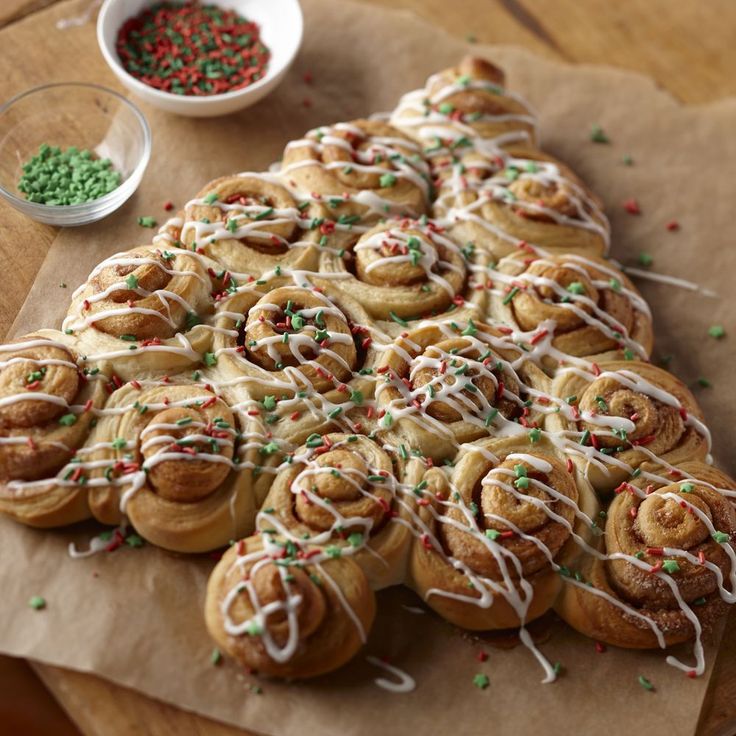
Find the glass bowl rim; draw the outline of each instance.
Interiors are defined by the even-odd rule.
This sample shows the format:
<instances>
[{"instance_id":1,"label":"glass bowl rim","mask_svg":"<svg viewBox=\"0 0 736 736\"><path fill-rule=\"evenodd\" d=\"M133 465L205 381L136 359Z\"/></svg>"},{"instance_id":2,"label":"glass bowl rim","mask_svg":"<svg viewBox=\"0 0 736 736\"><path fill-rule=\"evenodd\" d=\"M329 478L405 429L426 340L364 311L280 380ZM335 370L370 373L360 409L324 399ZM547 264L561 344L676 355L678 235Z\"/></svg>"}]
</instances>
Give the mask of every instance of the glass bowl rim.
<instances>
[{"instance_id":1,"label":"glass bowl rim","mask_svg":"<svg viewBox=\"0 0 736 736\"><path fill-rule=\"evenodd\" d=\"M84 215L92 205L99 207L113 202L119 197L120 191L128 182L137 178L148 165L152 149L152 132L147 120L140 109L130 100L122 94L102 85L84 82L54 82L30 88L13 96L0 106L0 117L4 114L14 105L22 99L53 88L64 87L84 88L98 91L116 98L133 113L143 132L144 142L144 149L139 161L126 179L110 192L96 199L81 203L70 205L49 205L30 201L19 197L7 189L0 182L0 192L17 208L28 211L53 212Z\"/></svg>"}]
</instances>

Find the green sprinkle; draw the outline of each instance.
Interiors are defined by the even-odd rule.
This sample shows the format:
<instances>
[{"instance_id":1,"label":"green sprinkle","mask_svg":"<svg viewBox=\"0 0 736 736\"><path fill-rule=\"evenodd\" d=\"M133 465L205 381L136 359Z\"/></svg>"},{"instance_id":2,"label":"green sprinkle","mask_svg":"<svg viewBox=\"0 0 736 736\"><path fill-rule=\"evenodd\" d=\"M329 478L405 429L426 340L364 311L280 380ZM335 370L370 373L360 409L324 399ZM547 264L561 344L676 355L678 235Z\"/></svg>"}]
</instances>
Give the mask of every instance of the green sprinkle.
<instances>
[{"instance_id":1,"label":"green sprinkle","mask_svg":"<svg viewBox=\"0 0 736 736\"><path fill-rule=\"evenodd\" d=\"M73 146L63 150L59 147L42 144L37 155L33 157L22 166L22 175L18 183L18 188L30 202L58 206L75 205L94 200L104 196L118 187L122 180L121 174L114 169L110 160L96 158L94 153L88 150L80 150Z\"/></svg>"},{"instance_id":2,"label":"green sprinkle","mask_svg":"<svg viewBox=\"0 0 736 736\"><path fill-rule=\"evenodd\" d=\"M134 274L130 274L125 280L126 285L131 289L136 289L139 284L139 280Z\"/></svg>"},{"instance_id":3,"label":"green sprinkle","mask_svg":"<svg viewBox=\"0 0 736 736\"><path fill-rule=\"evenodd\" d=\"M638 256L638 261L640 265L647 267L652 265L653 261L653 257L649 253L645 252L640 252Z\"/></svg>"},{"instance_id":4,"label":"green sprinkle","mask_svg":"<svg viewBox=\"0 0 736 736\"><path fill-rule=\"evenodd\" d=\"M711 325L708 330L708 335L715 339L722 339L726 333L724 327L720 325Z\"/></svg>"},{"instance_id":5,"label":"green sprinkle","mask_svg":"<svg viewBox=\"0 0 736 736\"><path fill-rule=\"evenodd\" d=\"M133 533L128 535L125 539L126 544L133 548L141 548L144 544L144 540L137 534Z\"/></svg>"},{"instance_id":6,"label":"green sprinkle","mask_svg":"<svg viewBox=\"0 0 736 736\"><path fill-rule=\"evenodd\" d=\"M471 319L470 319L467 326L461 333L462 336L475 336L477 333L477 328Z\"/></svg>"},{"instance_id":7,"label":"green sprinkle","mask_svg":"<svg viewBox=\"0 0 736 736\"><path fill-rule=\"evenodd\" d=\"M342 553L342 549L335 545L329 545L324 550L327 555L331 558L337 558L341 557Z\"/></svg>"},{"instance_id":8,"label":"green sprinkle","mask_svg":"<svg viewBox=\"0 0 736 736\"><path fill-rule=\"evenodd\" d=\"M41 596L32 596L28 602L29 607L35 610L43 610L46 606L46 600Z\"/></svg>"},{"instance_id":9,"label":"green sprinkle","mask_svg":"<svg viewBox=\"0 0 736 736\"><path fill-rule=\"evenodd\" d=\"M360 547L363 543L363 534L359 532L355 532L350 534L347 538L348 543L355 548Z\"/></svg>"},{"instance_id":10,"label":"green sprinkle","mask_svg":"<svg viewBox=\"0 0 736 736\"><path fill-rule=\"evenodd\" d=\"M590 139L592 142L606 144L610 142L610 140L604 131L602 127L598 124L593 124L591 128Z\"/></svg>"},{"instance_id":11,"label":"green sprinkle","mask_svg":"<svg viewBox=\"0 0 736 736\"><path fill-rule=\"evenodd\" d=\"M541 430L537 428L534 428L529 431L528 435L529 441L533 444L540 441L542 436Z\"/></svg>"},{"instance_id":12,"label":"green sprinkle","mask_svg":"<svg viewBox=\"0 0 736 736\"><path fill-rule=\"evenodd\" d=\"M212 205L216 201L218 200L219 196L217 192L214 191L207 194L203 199L204 203L208 205Z\"/></svg>"},{"instance_id":13,"label":"green sprinkle","mask_svg":"<svg viewBox=\"0 0 736 736\"><path fill-rule=\"evenodd\" d=\"M223 658L221 651L217 648L213 648L210 658L211 664L218 667L221 663Z\"/></svg>"},{"instance_id":14,"label":"green sprinkle","mask_svg":"<svg viewBox=\"0 0 736 736\"><path fill-rule=\"evenodd\" d=\"M144 216L138 218L138 224L143 227L148 228L153 228L157 226L157 222L154 217L150 216Z\"/></svg>"},{"instance_id":15,"label":"green sprinkle","mask_svg":"<svg viewBox=\"0 0 736 736\"><path fill-rule=\"evenodd\" d=\"M387 188L395 185L397 180L396 176L390 173L382 174L379 181L381 187Z\"/></svg>"},{"instance_id":16,"label":"green sprinkle","mask_svg":"<svg viewBox=\"0 0 736 736\"><path fill-rule=\"evenodd\" d=\"M727 543L730 539L730 535L724 532L716 531L712 536L717 543L722 544Z\"/></svg>"},{"instance_id":17,"label":"green sprinkle","mask_svg":"<svg viewBox=\"0 0 736 736\"><path fill-rule=\"evenodd\" d=\"M473 679L473 683L477 688L481 689L485 689L489 687L489 679L487 675L483 674L476 674Z\"/></svg>"},{"instance_id":18,"label":"green sprinkle","mask_svg":"<svg viewBox=\"0 0 736 736\"><path fill-rule=\"evenodd\" d=\"M701 387L708 388L712 386L712 384L710 380L704 377L698 377L697 382Z\"/></svg>"},{"instance_id":19,"label":"green sprinkle","mask_svg":"<svg viewBox=\"0 0 736 736\"><path fill-rule=\"evenodd\" d=\"M680 485L680 491L683 493L690 493L694 490L694 485L691 483L684 483Z\"/></svg>"},{"instance_id":20,"label":"green sprinkle","mask_svg":"<svg viewBox=\"0 0 736 736\"><path fill-rule=\"evenodd\" d=\"M389 315L392 321L404 327L408 327L408 322L397 315L393 311L389 311Z\"/></svg>"},{"instance_id":21,"label":"green sprinkle","mask_svg":"<svg viewBox=\"0 0 736 736\"><path fill-rule=\"evenodd\" d=\"M642 675L638 676L638 682L640 686L646 690L650 691L654 691L654 686L647 678Z\"/></svg>"},{"instance_id":22,"label":"green sprinkle","mask_svg":"<svg viewBox=\"0 0 736 736\"><path fill-rule=\"evenodd\" d=\"M566 290L571 293L578 295L585 294L585 286L580 282L573 282L568 285Z\"/></svg>"},{"instance_id":23,"label":"green sprinkle","mask_svg":"<svg viewBox=\"0 0 736 736\"><path fill-rule=\"evenodd\" d=\"M264 396L262 403L263 407L268 411L271 411L275 409L277 405L277 401L275 396L271 395Z\"/></svg>"},{"instance_id":24,"label":"green sprinkle","mask_svg":"<svg viewBox=\"0 0 736 736\"><path fill-rule=\"evenodd\" d=\"M622 159L623 164L627 166L629 166L633 165L634 161L632 156L628 154L625 154Z\"/></svg>"},{"instance_id":25,"label":"green sprinkle","mask_svg":"<svg viewBox=\"0 0 736 736\"><path fill-rule=\"evenodd\" d=\"M666 572L672 574L679 572L680 568L678 562L675 560L665 560L662 565L662 569Z\"/></svg>"},{"instance_id":26,"label":"green sprinkle","mask_svg":"<svg viewBox=\"0 0 736 736\"><path fill-rule=\"evenodd\" d=\"M251 636L260 636L263 632L263 627L255 621L250 621L246 627L246 633Z\"/></svg>"},{"instance_id":27,"label":"green sprinkle","mask_svg":"<svg viewBox=\"0 0 736 736\"><path fill-rule=\"evenodd\" d=\"M502 301L503 305L508 305L519 292L520 291L519 287L513 287L510 292L506 295Z\"/></svg>"},{"instance_id":28,"label":"green sprinkle","mask_svg":"<svg viewBox=\"0 0 736 736\"><path fill-rule=\"evenodd\" d=\"M213 366L217 364L217 357L214 353L210 352L205 352L203 358L203 362L209 367Z\"/></svg>"},{"instance_id":29,"label":"green sprinkle","mask_svg":"<svg viewBox=\"0 0 736 736\"><path fill-rule=\"evenodd\" d=\"M69 413L64 415L59 418L59 424L69 427L75 424L77 420L77 416L73 413Z\"/></svg>"},{"instance_id":30,"label":"green sprinkle","mask_svg":"<svg viewBox=\"0 0 736 736\"><path fill-rule=\"evenodd\" d=\"M254 219L254 221L258 221L266 219L272 215L274 211L274 207L270 207L265 209L257 215Z\"/></svg>"}]
</instances>

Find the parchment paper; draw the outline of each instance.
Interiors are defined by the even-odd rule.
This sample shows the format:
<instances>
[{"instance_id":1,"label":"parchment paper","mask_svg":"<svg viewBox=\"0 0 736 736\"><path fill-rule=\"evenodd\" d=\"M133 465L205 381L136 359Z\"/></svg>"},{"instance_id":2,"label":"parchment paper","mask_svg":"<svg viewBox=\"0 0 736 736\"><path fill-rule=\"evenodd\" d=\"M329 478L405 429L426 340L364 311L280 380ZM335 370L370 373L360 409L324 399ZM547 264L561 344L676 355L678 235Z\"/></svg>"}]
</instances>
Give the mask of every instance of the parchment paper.
<instances>
[{"instance_id":1,"label":"parchment paper","mask_svg":"<svg viewBox=\"0 0 736 736\"><path fill-rule=\"evenodd\" d=\"M70 539L83 544L95 530L89 525L66 532L39 533L3 520L0 524L0 651L97 674L183 708L268 734L310 736L411 732L468 734L593 733L615 722L618 733L693 734L710 674L692 681L665 664L662 652L595 651L592 643L554 621L545 626L543 652L566 669L556 685L540 686L542 671L525 648L498 649L468 638L430 613L412 614L402 607L422 604L403 588L380 594L378 619L366 651L386 657L417 679L417 689L409 695L393 695L373 685L378 672L360 656L342 671L308 684L263 683L263 694L251 692L251 679L231 664L213 667L201 612L205 582L213 560L177 557L146 546L74 561L66 553ZM570 163L605 199L614 231L613 254L631 264L642 249L654 255L654 270L694 280L722 294L718 300L660 284L639 282L656 315L657 355L674 355L670 368L691 385L702 375L713 381L712 389L695 388L715 435L715 454L727 471L735 472L736 435L727 429L734 403L733 377L736 252L733 242L733 172L736 165L736 99L700 108L684 108L645 77L604 68L575 67L542 60L516 48L473 48L506 67L512 88L528 96L540 113L545 148ZM299 59L279 90L256 107L222 120L196 120L174 117L143 106L154 132L153 158L138 194L120 211L100 224L60 233L15 324L14 333L60 322L71 290L99 260L117 250L144 242L152 233L136 225L137 216L154 215L162 222L166 199L180 205L210 178L240 170L259 169L278 157L285 143L312 126L392 108L401 93L421 85L428 74L456 61L467 47L409 15L327 0L304 0L306 39ZM79 65L78 58L95 58L93 25L58 32L54 21L83 12L88 0L71 0L19 24L2 53L4 85L11 94L37 83L76 79L118 86L103 63ZM607 146L588 141L592 123L602 124L612 140ZM732 335L719 342L707 336L707 327L721 322ZM637 197L643 214L631 217L620 204L629 197ZM44 595L48 609L36 613L26 605L31 595ZM473 675L482 672L490 677L489 689L474 688ZM645 691L636 681L641 673L655 683L655 692ZM481 647L491 654L484 664L474 658ZM40 59L31 50L39 41L47 46ZM676 219L682 228L672 233L664 225ZM633 156L634 166L622 164L624 153ZM314 85L304 83L304 72L313 74ZM716 657L712 645L706 655L711 665Z\"/></svg>"}]
</instances>

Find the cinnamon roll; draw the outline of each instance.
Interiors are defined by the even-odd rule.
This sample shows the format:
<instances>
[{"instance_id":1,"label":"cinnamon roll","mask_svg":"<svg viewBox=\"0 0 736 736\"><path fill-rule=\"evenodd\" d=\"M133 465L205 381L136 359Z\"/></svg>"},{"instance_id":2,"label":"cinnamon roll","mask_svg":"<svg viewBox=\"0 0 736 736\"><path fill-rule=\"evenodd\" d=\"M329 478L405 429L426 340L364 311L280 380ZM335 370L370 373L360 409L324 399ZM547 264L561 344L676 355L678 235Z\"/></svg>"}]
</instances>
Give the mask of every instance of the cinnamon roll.
<instances>
[{"instance_id":1,"label":"cinnamon roll","mask_svg":"<svg viewBox=\"0 0 736 736\"><path fill-rule=\"evenodd\" d=\"M516 438L488 439L466 446L454 467L448 473L437 469L427 472L424 497L430 503L420 509L421 522L410 558L409 583L442 617L466 629L483 630L522 626L549 611L561 587L559 568L571 565L593 538L597 512L595 496L586 480L574 467L569 471L561 454L545 440L534 444Z\"/></svg>"},{"instance_id":2,"label":"cinnamon roll","mask_svg":"<svg viewBox=\"0 0 736 736\"><path fill-rule=\"evenodd\" d=\"M545 428L555 436L557 442L581 466L597 491L608 492L627 479L644 461L657 459L674 464L690 460L704 459L709 452L710 436L703 422L702 413L690 391L676 378L662 369L640 361L612 361L592 364L588 368L572 367L560 369L552 383L551 392L557 404L556 411L547 414Z\"/></svg>"},{"instance_id":3,"label":"cinnamon roll","mask_svg":"<svg viewBox=\"0 0 736 736\"><path fill-rule=\"evenodd\" d=\"M418 145L393 127L375 120L357 120L323 127L308 132L305 138L289 143L284 152L281 175L288 184L326 207L331 215L370 224L384 217L393 215L418 217L427 212L431 193L429 169Z\"/></svg>"},{"instance_id":4,"label":"cinnamon roll","mask_svg":"<svg viewBox=\"0 0 736 736\"><path fill-rule=\"evenodd\" d=\"M300 392L308 392L304 397L336 391L349 394L351 387L360 391L365 399L372 395L372 377L376 356L373 340L375 334L370 317L359 305L342 293L335 293L327 286L282 286L265 293L246 287L218 306L213 347L218 369L234 385L245 385L253 396L261 398L267 395L293 395Z\"/></svg>"},{"instance_id":5,"label":"cinnamon roll","mask_svg":"<svg viewBox=\"0 0 736 736\"><path fill-rule=\"evenodd\" d=\"M384 353L377 369L378 381L376 390L380 426L399 433L434 459L444 459L454 454L457 445L491 435L525 434L539 425L542 417L539 409L547 405L548 379L539 368L525 359L523 350L509 340L501 329L480 322L448 320L440 323L424 323L400 337Z\"/></svg>"},{"instance_id":6,"label":"cinnamon roll","mask_svg":"<svg viewBox=\"0 0 736 736\"><path fill-rule=\"evenodd\" d=\"M95 421L95 415L106 399L107 370L90 363L85 366L67 337L53 330L41 330L0 347L0 512L27 525L38 527L54 527L69 524L89 517L87 474L83 471L81 448Z\"/></svg>"},{"instance_id":7,"label":"cinnamon roll","mask_svg":"<svg viewBox=\"0 0 736 736\"><path fill-rule=\"evenodd\" d=\"M462 242L471 241L480 249L487 251L495 260L520 251L535 253L578 253L584 256L603 256L608 249L610 228L600 201L567 166L538 151L525 149L514 154L505 152L487 156L474 151L435 158L434 169L439 191L435 206L435 216L447 222L449 233Z\"/></svg>"},{"instance_id":8,"label":"cinnamon roll","mask_svg":"<svg viewBox=\"0 0 736 736\"><path fill-rule=\"evenodd\" d=\"M395 447L387 446L365 436L334 433L315 437L294 452L282 466L264 503L257 525L261 530L274 529L283 537L334 556L351 556L363 568L374 590L403 582L411 535L407 519L414 499L410 489L420 482L423 470L418 460L402 460Z\"/></svg>"},{"instance_id":9,"label":"cinnamon roll","mask_svg":"<svg viewBox=\"0 0 736 736\"><path fill-rule=\"evenodd\" d=\"M489 150L496 147L524 143L535 145L538 141L537 121L535 115L526 101L520 96L504 88L505 76L503 71L485 59L466 55L456 67L444 70L430 77L424 88L404 95L390 118L392 124L409 135L420 140L429 154L437 147L469 139L478 145L484 142Z\"/></svg>"},{"instance_id":10,"label":"cinnamon roll","mask_svg":"<svg viewBox=\"0 0 736 736\"><path fill-rule=\"evenodd\" d=\"M490 306L491 317L530 335L535 350L541 354L545 367L552 370L572 356L598 361L619 359L648 360L654 343L651 313L648 306L630 280L618 269L607 261L570 254L534 258L508 257L502 260L493 274L494 286L491 293Z\"/></svg>"},{"instance_id":11,"label":"cinnamon roll","mask_svg":"<svg viewBox=\"0 0 736 736\"><path fill-rule=\"evenodd\" d=\"M283 678L309 678L337 669L353 657L365 642L375 615L375 598L360 567L350 557L330 558L325 553L307 557L299 544L265 533L242 540L230 547L212 572L208 583L205 610L207 628L219 647L241 664L265 675Z\"/></svg>"},{"instance_id":12,"label":"cinnamon roll","mask_svg":"<svg viewBox=\"0 0 736 736\"><path fill-rule=\"evenodd\" d=\"M464 250L433 221L398 219L380 223L358 238L351 247L340 253L325 250L320 257L320 273L328 277L332 285L358 302L376 319L404 322L411 319L426 318L467 307L473 312L480 312L485 293L472 287L480 279L475 276L483 270L482 261L473 249Z\"/></svg>"},{"instance_id":13,"label":"cinnamon roll","mask_svg":"<svg viewBox=\"0 0 736 736\"><path fill-rule=\"evenodd\" d=\"M622 485L608 510L602 554L587 556L580 566L566 572L568 583L556 608L560 615L573 627L588 636L613 645L630 648L652 648L668 646L696 638L713 627L735 600L736 566L736 509L712 482L713 470L702 463L692 462L673 468L645 462L639 475ZM734 491L735 482L715 470L718 482ZM701 674L704 666L701 651L693 674ZM676 665L689 672L692 667L675 661Z\"/></svg>"},{"instance_id":14,"label":"cinnamon roll","mask_svg":"<svg viewBox=\"0 0 736 736\"><path fill-rule=\"evenodd\" d=\"M211 331L204 323L214 311L213 282L201 257L177 248L169 250L152 246L143 246L117 254L96 265L86 283L76 290L63 325L65 333L76 336L81 351L91 360L114 360L116 373L125 379L138 377L142 371L174 371L200 362L211 341Z\"/></svg>"},{"instance_id":15,"label":"cinnamon roll","mask_svg":"<svg viewBox=\"0 0 736 736\"><path fill-rule=\"evenodd\" d=\"M250 442L255 420L232 410L226 401L204 385L166 381L134 381L123 386L111 395L85 449L83 468L88 477L89 501L93 515L105 524L119 524L126 516L143 538L161 547L180 552L200 552L215 549L253 530L256 507L252 470L257 460L259 443Z\"/></svg>"},{"instance_id":16,"label":"cinnamon roll","mask_svg":"<svg viewBox=\"0 0 736 736\"><path fill-rule=\"evenodd\" d=\"M315 270L317 263L318 245L322 237L319 225L326 221L327 211L318 204L307 200L301 201L273 175L258 173L249 173L221 178L207 184L194 199L187 203L179 236L181 243L189 249L196 249L232 271L258 276L279 269Z\"/></svg>"}]
</instances>

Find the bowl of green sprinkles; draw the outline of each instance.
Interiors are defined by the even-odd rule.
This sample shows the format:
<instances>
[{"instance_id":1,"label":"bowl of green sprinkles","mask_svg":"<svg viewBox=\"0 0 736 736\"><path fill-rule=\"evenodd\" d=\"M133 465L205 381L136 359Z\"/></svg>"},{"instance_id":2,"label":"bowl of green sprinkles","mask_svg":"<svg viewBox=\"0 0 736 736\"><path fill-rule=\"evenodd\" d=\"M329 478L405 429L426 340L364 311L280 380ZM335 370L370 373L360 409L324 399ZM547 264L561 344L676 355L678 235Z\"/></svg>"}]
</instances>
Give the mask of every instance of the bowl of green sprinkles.
<instances>
[{"instance_id":1,"label":"bowl of green sprinkles","mask_svg":"<svg viewBox=\"0 0 736 736\"><path fill-rule=\"evenodd\" d=\"M104 59L123 85L145 102L165 111L193 117L208 117L229 114L253 105L275 89L285 76L301 46L303 31L303 16L298 0L105 0L98 16L97 27L98 44Z\"/></svg>"},{"instance_id":2,"label":"bowl of green sprinkles","mask_svg":"<svg viewBox=\"0 0 736 736\"><path fill-rule=\"evenodd\" d=\"M136 190L147 166L151 151L151 131L143 115L137 107L118 93L97 85L80 83L60 83L34 88L11 99L0 107L0 195L14 207L36 221L59 226L77 226L97 221L117 210Z\"/></svg>"}]
</instances>

